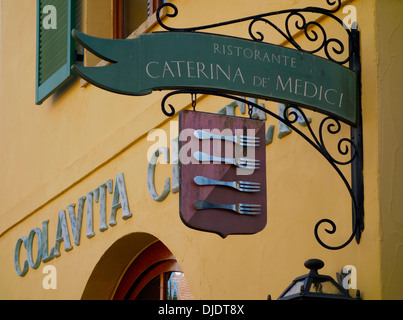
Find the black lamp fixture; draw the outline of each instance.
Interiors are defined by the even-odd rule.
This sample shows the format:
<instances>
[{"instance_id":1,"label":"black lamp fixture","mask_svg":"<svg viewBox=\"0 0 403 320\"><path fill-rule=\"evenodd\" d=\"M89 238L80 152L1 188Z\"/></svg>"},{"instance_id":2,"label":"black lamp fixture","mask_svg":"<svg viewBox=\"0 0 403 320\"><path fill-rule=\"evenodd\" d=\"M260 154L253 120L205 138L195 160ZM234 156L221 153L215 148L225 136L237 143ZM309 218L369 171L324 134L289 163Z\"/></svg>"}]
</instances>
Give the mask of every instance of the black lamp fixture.
<instances>
[{"instance_id":1,"label":"black lamp fixture","mask_svg":"<svg viewBox=\"0 0 403 320\"><path fill-rule=\"evenodd\" d=\"M279 297L278 300L299 300L328 299L351 300L360 300L360 293L358 289L356 298L351 297L346 289L345 289L340 285L330 276L318 274L318 270L324 267L324 262L318 259L310 259L303 264L311 271L307 274L296 278Z\"/></svg>"}]
</instances>

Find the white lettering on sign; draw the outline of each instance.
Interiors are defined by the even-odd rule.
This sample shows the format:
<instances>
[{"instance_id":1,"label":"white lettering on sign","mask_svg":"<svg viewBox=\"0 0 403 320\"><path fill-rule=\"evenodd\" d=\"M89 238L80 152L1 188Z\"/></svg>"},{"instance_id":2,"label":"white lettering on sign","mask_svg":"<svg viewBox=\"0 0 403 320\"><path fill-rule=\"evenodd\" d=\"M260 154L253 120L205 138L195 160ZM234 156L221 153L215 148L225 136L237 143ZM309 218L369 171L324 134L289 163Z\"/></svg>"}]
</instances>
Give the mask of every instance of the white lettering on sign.
<instances>
[{"instance_id":1,"label":"white lettering on sign","mask_svg":"<svg viewBox=\"0 0 403 320\"><path fill-rule=\"evenodd\" d=\"M245 79L239 66L235 68L230 65L223 66L218 64L212 64L214 63L207 64L203 62L193 61L166 61L162 63L155 61L151 61L146 66L146 72L149 77L154 79L163 78L180 78L184 77L189 78L198 78L196 79L205 78L211 80L227 80L233 82L239 81L245 84Z\"/></svg>"},{"instance_id":2,"label":"white lettering on sign","mask_svg":"<svg viewBox=\"0 0 403 320\"><path fill-rule=\"evenodd\" d=\"M73 249L72 240L75 246L80 246L81 234L85 202L87 202L86 211L87 237L90 238L95 235L93 227L94 201L99 204L99 211L100 231L103 232L108 229L106 221L106 202L107 192L111 195L113 190L113 197L110 215L109 226L114 226L117 224L116 220L117 210L121 208L122 214L122 219L125 220L132 217L130 211L123 172L116 176L114 192L113 189L113 181L109 180L78 200L77 213L76 210L76 204L72 204L67 207L68 215L70 223L70 229L65 209L58 212L56 237L55 242L49 253L48 246L48 226L49 220L42 222L42 229L36 227L30 232L28 237L20 237L17 241L14 253L14 261L15 269L18 275L23 277L28 272L29 268L37 269L42 261L45 263L61 255L60 248L62 243L64 243L64 250L69 251ZM26 260L24 260L22 270L20 261L22 244L26 250ZM36 253L33 252L33 248L37 248ZM70 237L70 231L73 237Z\"/></svg>"},{"instance_id":3,"label":"white lettering on sign","mask_svg":"<svg viewBox=\"0 0 403 320\"><path fill-rule=\"evenodd\" d=\"M272 53L265 51L232 45L228 45L224 44L214 43L213 46L213 50L214 54L218 54L223 55L240 57L249 60L254 60L259 61L276 64L288 67L296 68L296 58L285 55L272 52Z\"/></svg>"},{"instance_id":4,"label":"white lettering on sign","mask_svg":"<svg viewBox=\"0 0 403 320\"><path fill-rule=\"evenodd\" d=\"M276 91L280 91L292 93L296 95L300 95L308 98L315 99L320 101L324 101L328 104L332 106L342 107L344 93L339 92L332 88L326 88L321 85L318 85L312 82L290 77L286 78L283 78L278 74L276 86Z\"/></svg>"},{"instance_id":5,"label":"white lettering on sign","mask_svg":"<svg viewBox=\"0 0 403 320\"><path fill-rule=\"evenodd\" d=\"M304 57L293 51L281 50L277 47L269 48L254 46L241 45L213 42L207 46L208 54L202 55L204 60L197 56L190 55L181 59L175 57L159 59L155 56L145 63L144 76L153 82L149 86L157 88L172 88L178 85L188 87L213 87L217 86L224 91L230 88L234 91L243 94L251 93L256 96L270 96L279 102L291 101L297 105L310 106L315 109L323 110L344 116L351 104L351 98L347 95L345 86L336 81L330 81L329 77L324 77L327 71L328 65L319 64L312 58L302 63Z\"/></svg>"}]
</instances>

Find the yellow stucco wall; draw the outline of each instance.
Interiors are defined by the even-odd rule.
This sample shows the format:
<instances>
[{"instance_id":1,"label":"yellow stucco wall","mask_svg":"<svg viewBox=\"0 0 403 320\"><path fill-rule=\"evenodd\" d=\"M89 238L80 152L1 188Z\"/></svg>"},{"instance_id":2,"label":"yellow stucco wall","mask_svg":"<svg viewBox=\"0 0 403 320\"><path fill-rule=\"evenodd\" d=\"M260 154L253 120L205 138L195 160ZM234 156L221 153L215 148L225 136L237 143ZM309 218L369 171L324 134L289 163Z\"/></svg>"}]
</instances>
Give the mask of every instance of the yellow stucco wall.
<instances>
[{"instance_id":1,"label":"yellow stucco wall","mask_svg":"<svg viewBox=\"0 0 403 320\"><path fill-rule=\"evenodd\" d=\"M273 143L266 147L267 173L268 224L259 234L245 236L237 235L223 239L216 235L187 228L179 218L179 193L172 193L162 202L153 201L147 189L147 153L155 148L155 141L147 141L147 132L158 127L167 132L168 142L177 135L177 117L166 118L159 108L164 92L157 92L140 98L117 95L89 85L83 87L77 79L48 99L39 107L34 105L36 3L31 0L1 0L0 88L0 144L1 148L0 165L0 298L5 299L80 299L92 272L107 250L125 236L135 234L131 258L124 246L118 246L114 261L109 262L117 273L109 276L119 278L119 273L142 246L154 241L143 234L150 234L161 241L173 252L185 274L195 299L266 299L269 293L275 299L295 277L307 273L302 263L309 258L320 258L326 263L321 273L333 276L345 265L354 265L357 270L357 284L363 299L403 298L403 292L399 286L403 279L401 246L402 236L400 204L402 166L399 160L402 129L398 121L401 117L399 92L402 64L402 49L400 16L402 1L357 0L342 2L357 7L361 41L363 95L365 228L360 245L354 241L343 250L327 251L316 242L313 232L315 224L323 218L333 219L338 228L334 235L321 234L330 245L340 245L351 234L351 216L350 199L339 178L321 156L295 133L281 139L277 138L279 123L269 117L265 124L275 126ZM114 181L118 173L124 173L132 218L124 221L120 209L116 225L103 232L99 231L98 203L94 205L95 236L89 240L85 236L85 213L80 245L65 253L62 243L60 256L21 277L16 274L13 258L16 240L49 219L49 249L54 245L59 212L85 195L110 179ZM168 22L173 26L201 25L286 8L297 8L312 5L311 1L255 1L253 7L246 1L193 1L175 0L181 14ZM201 96L196 110L216 112L231 101ZM57 268L57 290L45 290L42 285L43 269L48 264ZM156 171L156 190L160 193L166 177L172 177L172 165L158 164ZM226 27L211 31L247 37L247 30L245 26ZM179 110L191 107L189 96L176 96L169 101ZM312 112L307 113L316 129L322 116ZM105 283L105 298L110 297L114 288ZM107 193L107 213L109 218L112 195ZM276 113L277 103L263 102ZM284 42L278 35L274 35L272 42L279 44ZM341 133L348 136L349 128L345 125ZM21 259L25 259L23 246ZM349 167L344 172L349 177Z\"/></svg>"},{"instance_id":2,"label":"yellow stucco wall","mask_svg":"<svg viewBox=\"0 0 403 320\"><path fill-rule=\"evenodd\" d=\"M381 248L382 296L388 299L394 299L399 291L398 297L402 298L400 286L401 281L395 281L402 278L403 254L402 248L403 238L403 220L401 191L403 174L401 165L402 153L402 128L400 124L403 114L400 88L402 83L403 65L403 43L401 14L396 16L396 12L403 12L403 1L389 1L385 3L378 1L376 7L377 18L379 22L376 29L379 52L378 57L379 68L378 75L378 94L379 115L378 124L380 129L379 138L379 177L381 224Z\"/></svg>"}]
</instances>

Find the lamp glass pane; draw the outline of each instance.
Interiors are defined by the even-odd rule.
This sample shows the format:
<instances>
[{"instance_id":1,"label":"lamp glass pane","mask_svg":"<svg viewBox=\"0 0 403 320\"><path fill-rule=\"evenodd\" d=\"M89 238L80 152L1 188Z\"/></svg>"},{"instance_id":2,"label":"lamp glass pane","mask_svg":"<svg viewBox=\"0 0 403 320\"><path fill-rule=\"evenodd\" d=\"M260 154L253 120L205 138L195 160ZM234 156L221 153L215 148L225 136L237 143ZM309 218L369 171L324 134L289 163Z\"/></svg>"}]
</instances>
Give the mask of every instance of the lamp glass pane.
<instances>
[{"instance_id":1,"label":"lamp glass pane","mask_svg":"<svg viewBox=\"0 0 403 320\"><path fill-rule=\"evenodd\" d=\"M285 297L296 294L300 294L301 290L301 288L304 284L304 282L306 281L303 280L295 282L293 286L285 293L283 297Z\"/></svg>"},{"instance_id":2,"label":"lamp glass pane","mask_svg":"<svg viewBox=\"0 0 403 320\"><path fill-rule=\"evenodd\" d=\"M310 288L310 292L315 293L333 294L337 294L339 295L343 294L332 282L328 281L325 280L325 281L319 279L315 279L312 284Z\"/></svg>"}]
</instances>

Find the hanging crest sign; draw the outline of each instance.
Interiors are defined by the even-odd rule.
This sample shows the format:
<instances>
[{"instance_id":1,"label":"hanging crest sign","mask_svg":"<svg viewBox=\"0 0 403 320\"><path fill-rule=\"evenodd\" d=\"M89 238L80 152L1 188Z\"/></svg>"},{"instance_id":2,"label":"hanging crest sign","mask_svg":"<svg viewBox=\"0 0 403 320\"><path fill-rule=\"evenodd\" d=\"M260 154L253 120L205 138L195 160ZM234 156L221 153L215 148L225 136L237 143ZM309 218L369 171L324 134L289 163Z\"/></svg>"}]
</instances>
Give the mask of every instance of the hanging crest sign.
<instances>
[{"instance_id":1,"label":"hanging crest sign","mask_svg":"<svg viewBox=\"0 0 403 320\"><path fill-rule=\"evenodd\" d=\"M193 32L160 32L142 35L138 38L121 40L96 38L73 29L73 37L88 50L112 64L102 67L85 67L74 65L72 70L87 81L103 89L117 93L129 95L146 95L155 90L189 89L193 88L211 90L294 104L337 117L343 121L353 124L357 124L357 84L355 72L329 60L307 53L271 44L212 34Z\"/></svg>"},{"instance_id":2,"label":"hanging crest sign","mask_svg":"<svg viewBox=\"0 0 403 320\"><path fill-rule=\"evenodd\" d=\"M179 136L180 150L179 154L180 180L180 217L184 224L193 229L217 233L223 238L231 234L254 234L263 230L267 222L266 154L265 135L265 122L260 120L184 110L179 113Z\"/></svg>"}]
</instances>

